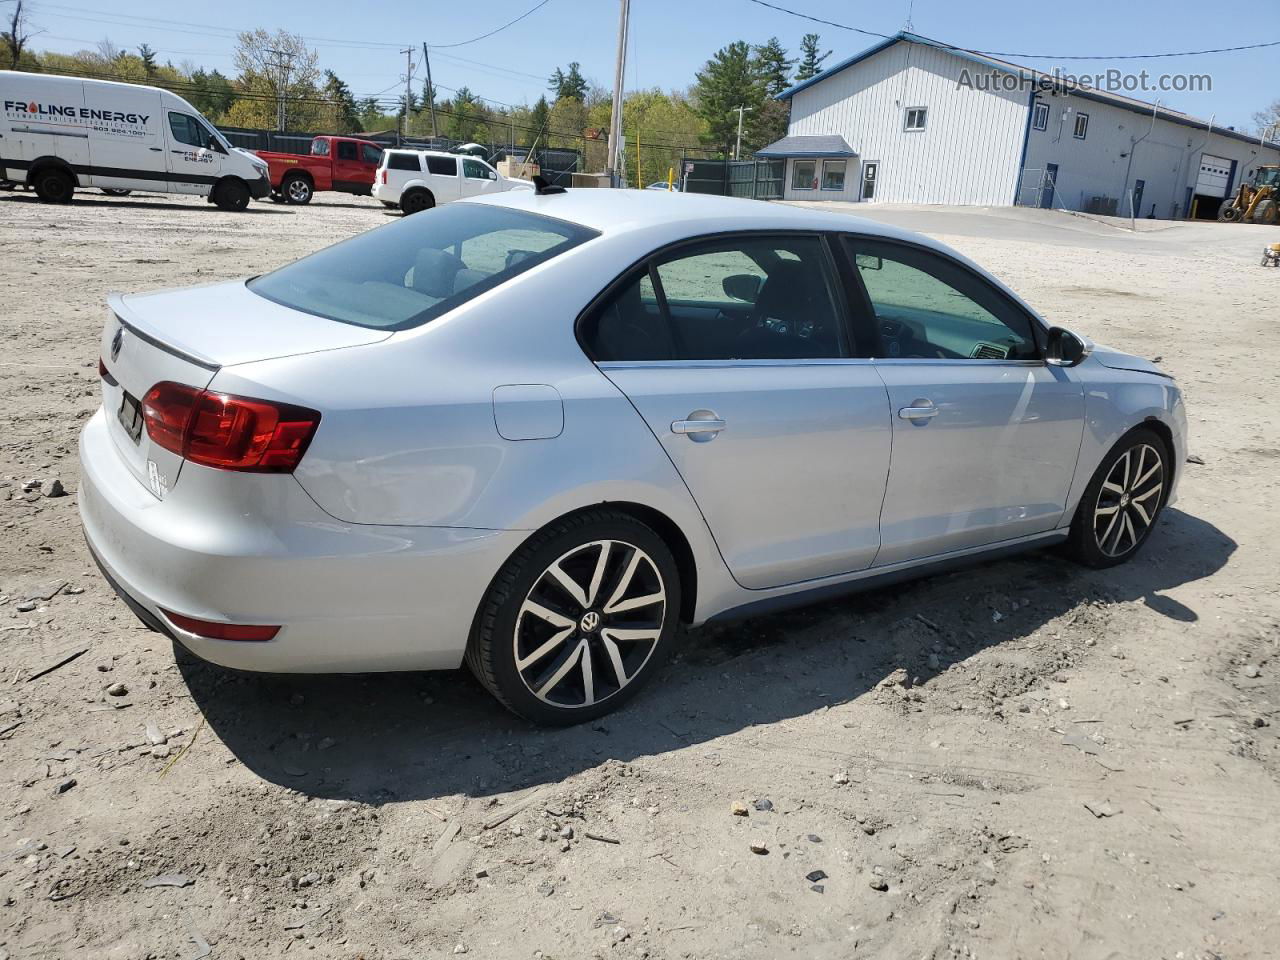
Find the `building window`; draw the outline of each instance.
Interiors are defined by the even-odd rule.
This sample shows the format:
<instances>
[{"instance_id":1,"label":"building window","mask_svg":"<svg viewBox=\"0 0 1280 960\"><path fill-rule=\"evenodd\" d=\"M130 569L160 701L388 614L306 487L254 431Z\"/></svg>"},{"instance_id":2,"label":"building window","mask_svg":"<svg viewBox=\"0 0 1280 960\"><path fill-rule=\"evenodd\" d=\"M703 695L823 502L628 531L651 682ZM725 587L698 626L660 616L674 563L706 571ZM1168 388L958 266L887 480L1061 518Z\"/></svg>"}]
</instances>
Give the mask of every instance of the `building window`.
<instances>
[{"instance_id":1,"label":"building window","mask_svg":"<svg viewBox=\"0 0 1280 960\"><path fill-rule=\"evenodd\" d=\"M911 107L906 109L904 127L905 131L913 132L924 131L926 127L927 115L927 108L923 107Z\"/></svg>"},{"instance_id":2,"label":"building window","mask_svg":"<svg viewBox=\"0 0 1280 960\"><path fill-rule=\"evenodd\" d=\"M816 160L795 160L793 164L791 185L793 190L811 190L816 188Z\"/></svg>"},{"instance_id":3,"label":"building window","mask_svg":"<svg viewBox=\"0 0 1280 960\"><path fill-rule=\"evenodd\" d=\"M1087 135L1087 131L1089 115L1085 113L1077 113L1075 117L1073 135L1075 139L1085 139Z\"/></svg>"},{"instance_id":4,"label":"building window","mask_svg":"<svg viewBox=\"0 0 1280 960\"><path fill-rule=\"evenodd\" d=\"M845 187L846 161L842 160L824 160L822 172L821 189L831 191L843 191Z\"/></svg>"},{"instance_id":5,"label":"building window","mask_svg":"<svg viewBox=\"0 0 1280 960\"><path fill-rule=\"evenodd\" d=\"M1033 117L1033 128L1038 131L1045 131L1047 128L1050 109L1047 103L1038 102L1034 104Z\"/></svg>"}]
</instances>

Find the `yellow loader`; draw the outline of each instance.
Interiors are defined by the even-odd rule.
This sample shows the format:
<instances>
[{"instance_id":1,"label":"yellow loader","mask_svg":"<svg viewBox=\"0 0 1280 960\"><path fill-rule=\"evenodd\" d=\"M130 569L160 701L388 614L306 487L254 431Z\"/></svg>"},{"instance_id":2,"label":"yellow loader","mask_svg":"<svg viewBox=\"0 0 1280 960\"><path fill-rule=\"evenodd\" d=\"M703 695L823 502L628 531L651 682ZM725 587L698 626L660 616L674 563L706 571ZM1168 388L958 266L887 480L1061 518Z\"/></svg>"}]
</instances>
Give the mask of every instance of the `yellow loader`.
<instances>
[{"instance_id":1,"label":"yellow loader","mask_svg":"<svg viewBox=\"0 0 1280 960\"><path fill-rule=\"evenodd\" d=\"M1264 165L1257 168L1252 182L1241 183L1236 195L1224 201L1219 211L1218 220L1226 222L1249 222L1270 225L1280 222L1280 165Z\"/></svg>"}]
</instances>

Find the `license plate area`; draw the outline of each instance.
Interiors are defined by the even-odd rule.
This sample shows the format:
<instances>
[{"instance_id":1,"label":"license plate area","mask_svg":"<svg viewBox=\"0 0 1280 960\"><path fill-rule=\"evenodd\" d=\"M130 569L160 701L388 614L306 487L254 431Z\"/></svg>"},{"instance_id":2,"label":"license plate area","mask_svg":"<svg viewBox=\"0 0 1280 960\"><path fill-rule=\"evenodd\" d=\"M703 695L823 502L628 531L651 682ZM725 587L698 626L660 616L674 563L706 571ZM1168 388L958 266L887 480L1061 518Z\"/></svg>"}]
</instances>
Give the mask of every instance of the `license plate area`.
<instances>
[{"instance_id":1,"label":"license plate area","mask_svg":"<svg viewBox=\"0 0 1280 960\"><path fill-rule=\"evenodd\" d=\"M117 419L135 445L139 444L143 426L143 422L139 400L123 389L121 395L121 402L117 412Z\"/></svg>"}]
</instances>

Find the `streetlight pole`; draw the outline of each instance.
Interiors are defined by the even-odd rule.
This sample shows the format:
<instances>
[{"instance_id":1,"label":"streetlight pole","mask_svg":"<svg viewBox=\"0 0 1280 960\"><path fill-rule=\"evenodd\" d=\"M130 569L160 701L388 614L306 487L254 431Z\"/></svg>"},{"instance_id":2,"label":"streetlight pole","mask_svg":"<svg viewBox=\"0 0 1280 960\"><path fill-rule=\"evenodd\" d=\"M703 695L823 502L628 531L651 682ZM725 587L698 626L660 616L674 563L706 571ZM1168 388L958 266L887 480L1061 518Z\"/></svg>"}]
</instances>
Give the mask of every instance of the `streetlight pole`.
<instances>
[{"instance_id":1,"label":"streetlight pole","mask_svg":"<svg viewBox=\"0 0 1280 960\"><path fill-rule=\"evenodd\" d=\"M619 161L622 151L622 107L630 0L620 0L620 13L616 62L610 126L607 149L608 153L606 169L610 179L610 186L619 187L618 176L621 165Z\"/></svg>"},{"instance_id":2,"label":"streetlight pole","mask_svg":"<svg viewBox=\"0 0 1280 960\"><path fill-rule=\"evenodd\" d=\"M737 136L734 154L734 160L740 159L741 144L743 127L743 118L744 112L750 112L753 108L743 106L739 106L735 108L738 115Z\"/></svg>"}]
</instances>

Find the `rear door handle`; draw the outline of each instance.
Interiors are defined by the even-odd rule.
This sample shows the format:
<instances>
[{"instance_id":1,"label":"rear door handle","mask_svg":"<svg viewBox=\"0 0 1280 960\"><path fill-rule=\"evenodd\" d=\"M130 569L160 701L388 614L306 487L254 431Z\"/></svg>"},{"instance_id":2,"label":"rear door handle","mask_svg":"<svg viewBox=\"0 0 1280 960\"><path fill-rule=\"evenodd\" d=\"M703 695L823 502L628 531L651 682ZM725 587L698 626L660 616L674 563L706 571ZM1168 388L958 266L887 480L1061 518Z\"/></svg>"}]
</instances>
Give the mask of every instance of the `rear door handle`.
<instances>
[{"instance_id":1,"label":"rear door handle","mask_svg":"<svg viewBox=\"0 0 1280 960\"><path fill-rule=\"evenodd\" d=\"M930 419L938 415L940 411L931 401L923 400L915 400L911 406L901 408L898 412L900 418L912 421L922 421Z\"/></svg>"}]
</instances>

